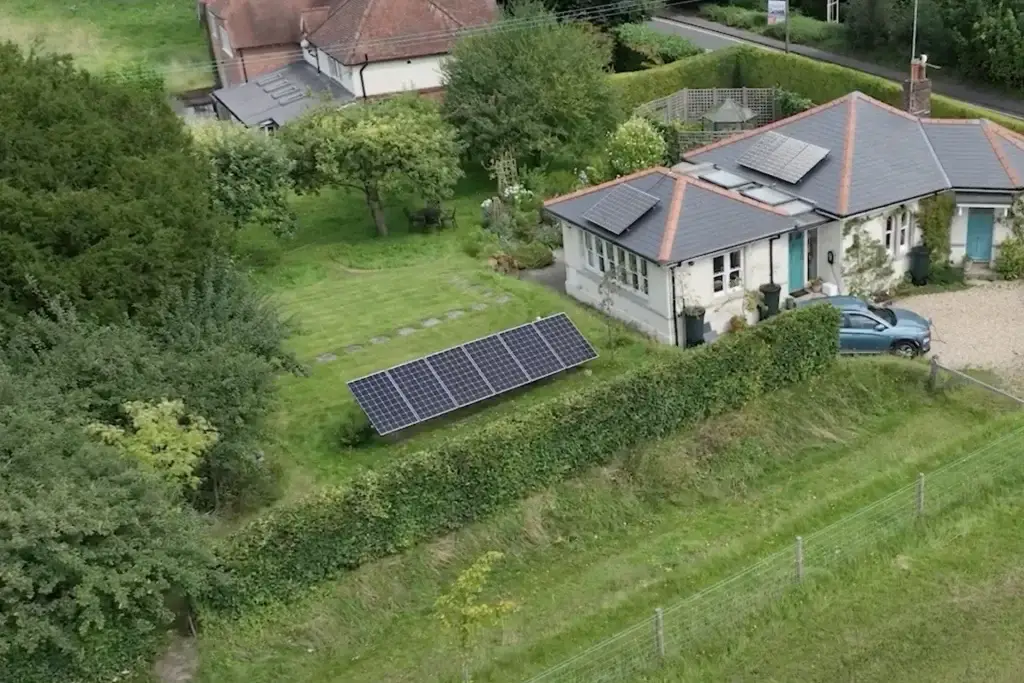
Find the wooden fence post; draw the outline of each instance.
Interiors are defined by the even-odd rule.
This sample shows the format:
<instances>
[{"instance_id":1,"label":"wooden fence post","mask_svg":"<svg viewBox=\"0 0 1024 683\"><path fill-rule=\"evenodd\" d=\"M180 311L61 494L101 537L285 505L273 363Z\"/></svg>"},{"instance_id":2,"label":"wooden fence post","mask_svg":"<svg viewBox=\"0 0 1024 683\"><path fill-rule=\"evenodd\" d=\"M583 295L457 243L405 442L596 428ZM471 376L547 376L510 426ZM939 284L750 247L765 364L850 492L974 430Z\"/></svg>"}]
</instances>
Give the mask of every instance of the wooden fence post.
<instances>
[{"instance_id":1,"label":"wooden fence post","mask_svg":"<svg viewBox=\"0 0 1024 683\"><path fill-rule=\"evenodd\" d=\"M939 368L939 362L937 357L933 356L930 360L929 376L928 383L929 389L933 391L937 388Z\"/></svg>"}]
</instances>

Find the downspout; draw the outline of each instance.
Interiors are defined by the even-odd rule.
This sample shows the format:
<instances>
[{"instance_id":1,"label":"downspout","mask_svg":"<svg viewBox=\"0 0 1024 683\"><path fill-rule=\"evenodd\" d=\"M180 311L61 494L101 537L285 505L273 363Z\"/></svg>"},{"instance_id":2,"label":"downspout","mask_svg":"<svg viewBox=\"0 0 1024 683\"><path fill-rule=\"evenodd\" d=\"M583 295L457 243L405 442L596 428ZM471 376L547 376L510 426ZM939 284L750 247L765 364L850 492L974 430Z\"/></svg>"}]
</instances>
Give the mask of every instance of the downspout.
<instances>
[{"instance_id":1,"label":"downspout","mask_svg":"<svg viewBox=\"0 0 1024 683\"><path fill-rule=\"evenodd\" d=\"M679 341L678 318L677 309L676 286L676 267L671 267L669 271L671 283L671 315L673 330L673 342L674 346L680 346Z\"/></svg>"},{"instance_id":2,"label":"downspout","mask_svg":"<svg viewBox=\"0 0 1024 683\"><path fill-rule=\"evenodd\" d=\"M367 67L369 63L368 53L364 53L364 62L360 68L359 75L362 93L362 97L365 99L367 97L366 92L364 77L364 71Z\"/></svg>"},{"instance_id":3,"label":"downspout","mask_svg":"<svg viewBox=\"0 0 1024 683\"><path fill-rule=\"evenodd\" d=\"M775 241L781 238L781 235L777 235L769 239L769 280L770 284L775 284L774 279L774 256L773 245Z\"/></svg>"},{"instance_id":4,"label":"downspout","mask_svg":"<svg viewBox=\"0 0 1024 683\"><path fill-rule=\"evenodd\" d=\"M238 54L240 62L242 67L243 73L243 79L247 84L248 80L247 71L244 58L244 54L242 49L238 49Z\"/></svg>"}]
</instances>

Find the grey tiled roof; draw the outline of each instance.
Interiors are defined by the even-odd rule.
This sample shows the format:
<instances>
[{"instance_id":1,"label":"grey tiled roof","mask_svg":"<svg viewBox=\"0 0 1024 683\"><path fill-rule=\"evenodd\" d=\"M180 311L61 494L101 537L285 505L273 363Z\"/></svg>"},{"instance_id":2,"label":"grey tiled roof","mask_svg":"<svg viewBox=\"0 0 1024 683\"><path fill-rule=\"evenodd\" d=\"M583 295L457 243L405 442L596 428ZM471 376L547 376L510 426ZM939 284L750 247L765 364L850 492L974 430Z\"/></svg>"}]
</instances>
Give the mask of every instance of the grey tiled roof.
<instances>
[{"instance_id":1,"label":"grey tiled roof","mask_svg":"<svg viewBox=\"0 0 1024 683\"><path fill-rule=\"evenodd\" d=\"M354 95L340 85L305 62L297 62L240 85L214 91L213 95L243 123L248 126L254 126L269 120L280 126L298 117L307 110L325 100L344 104L354 100ZM276 99L267 90L274 75L281 75L281 79L272 80L275 86L280 86L282 79L297 87L304 96L296 101L284 103Z\"/></svg>"},{"instance_id":2,"label":"grey tiled roof","mask_svg":"<svg viewBox=\"0 0 1024 683\"><path fill-rule=\"evenodd\" d=\"M731 247L791 231L797 224L797 217L782 215L768 207L742 197L738 193L725 190L687 176L677 175L667 169L657 168L546 202L546 209L551 215L590 232L649 260L665 264L682 262L724 250ZM627 182L630 186L659 198L659 203L621 235L615 235L584 219L583 214L609 193L610 189ZM674 197L681 195L678 217L674 227L670 222ZM680 194L676 194L676 186L680 186Z\"/></svg>"},{"instance_id":3,"label":"grey tiled roof","mask_svg":"<svg viewBox=\"0 0 1024 683\"><path fill-rule=\"evenodd\" d=\"M927 121L922 124L929 140L952 185L962 189L977 188L1011 190L1015 187L998 157L983 127L983 122L975 120L961 122Z\"/></svg>"},{"instance_id":4,"label":"grey tiled roof","mask_svg":"<svg viewBox=\"0 0 1024 683\"><path fill-rule=\"evenodd\" d=\"M687 161L712 164L809 199L831 215L848 216L898 203L946 189L955 188L1006 191L1024 188L1024 142L1012 133L989 122L955 120L919 119L855 91L844 97L764 127L738 135L686 154ZM829 149L831 153L798 183L790 184L743 168L736 162L768 129Z\"/></svg>"}]
</instances>

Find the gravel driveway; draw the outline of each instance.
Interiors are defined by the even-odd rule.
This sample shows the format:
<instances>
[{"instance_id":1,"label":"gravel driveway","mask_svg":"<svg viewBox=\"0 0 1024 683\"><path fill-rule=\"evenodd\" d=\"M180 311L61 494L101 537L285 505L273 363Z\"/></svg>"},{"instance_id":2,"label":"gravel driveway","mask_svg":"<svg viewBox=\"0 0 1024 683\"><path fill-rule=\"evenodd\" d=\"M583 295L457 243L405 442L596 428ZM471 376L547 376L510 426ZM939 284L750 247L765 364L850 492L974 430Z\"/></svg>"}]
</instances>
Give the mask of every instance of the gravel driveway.
<instances>
[{"instance_id":1,"label":"gravel driveway","mask_svg":"<svg viewBox=\"0 0 1024 683\"><path fill-rule=\"evenodd\" d=\"M897 307L907 308L933 320L932 355L939 357L943 364L956 368L971 367L991 369L1009 379L1024 380L1024 283L988 283L974 286L966 290L908 297L892 304Z\"/></svg>"}]
</instances>

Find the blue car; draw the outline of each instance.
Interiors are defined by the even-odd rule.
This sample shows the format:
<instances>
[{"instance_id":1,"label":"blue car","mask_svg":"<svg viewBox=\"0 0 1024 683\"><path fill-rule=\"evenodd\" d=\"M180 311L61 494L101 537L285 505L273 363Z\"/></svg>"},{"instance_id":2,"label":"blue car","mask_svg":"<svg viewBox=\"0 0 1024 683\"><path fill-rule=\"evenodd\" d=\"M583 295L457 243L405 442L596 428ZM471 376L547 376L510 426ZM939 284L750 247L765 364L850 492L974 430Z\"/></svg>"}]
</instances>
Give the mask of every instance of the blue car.
<instances>
[{"instance_id":1,"label":"blue car","mask_svg":"<svg viewBox=\"0 0 1024 683\"><path fill-rule=\"evenodd\" d=\"M931 335L931 321L909 310L873 305L855 297L847 296L832 296L799 302L798 306L827 303L840 309L842 313L840 328L840 351L844 353L884 353L889 352L906 357L914 357L930 351Z\"/></svg>"}]
</instances>

